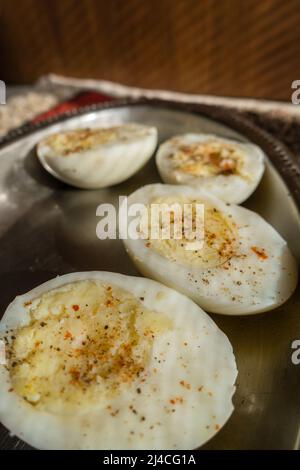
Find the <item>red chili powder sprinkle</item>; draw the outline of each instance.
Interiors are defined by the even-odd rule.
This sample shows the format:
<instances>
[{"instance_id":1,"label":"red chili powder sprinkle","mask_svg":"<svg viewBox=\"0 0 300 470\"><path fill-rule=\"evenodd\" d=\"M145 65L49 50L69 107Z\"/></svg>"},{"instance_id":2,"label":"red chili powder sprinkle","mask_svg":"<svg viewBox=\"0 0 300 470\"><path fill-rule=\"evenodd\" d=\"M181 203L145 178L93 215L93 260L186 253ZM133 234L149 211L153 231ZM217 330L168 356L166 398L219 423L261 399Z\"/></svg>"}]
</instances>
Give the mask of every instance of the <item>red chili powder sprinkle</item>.
<instances>
[{"instance_id":1,"label":"red chili powder sprinkle","mask_svg":"<svg viewBox=\"0 0 300 470\"><path fill-rule=\"evenodd\" d=\"M170 403L174 405L180 403L178 404L182 404L183 402L183 398L181 396L177 396L179 397L176 397L172 399L169 400Z\"/></svg>"},{"instance_id":2,"label":"red chili powder sprinkle","mask_svg":"<svg viewBox=\"0 0 300 470\"><path fill-rule=\"evenodd\" d=\"M72 335L70 331L67 331L64 336L64 339L67 339L72 338Z\"/></svg>"},{"instance_id":3,"label":"red chili powder sprinkle","mask_svg":"<svg viewBox=\"0 0 300 470\"><path fill-rule=\"evenodd\" d=\"M180 386L181 385L184 387L189 390L190 388L191 390L191 385L183 380L181 380L180 382Z\"/></svg>"},{"instance_id":4,"label":"red chili powder sprinkle","mask_svg":"<svg viewBox=\"0 0 300 470\"><path fill-rule=\"evenodd\" d=\"M252 246L251 249L257 256L263 260L267 259L268 257L264 249L261 249L255 246Z\"/></svg>"}]
</instances>

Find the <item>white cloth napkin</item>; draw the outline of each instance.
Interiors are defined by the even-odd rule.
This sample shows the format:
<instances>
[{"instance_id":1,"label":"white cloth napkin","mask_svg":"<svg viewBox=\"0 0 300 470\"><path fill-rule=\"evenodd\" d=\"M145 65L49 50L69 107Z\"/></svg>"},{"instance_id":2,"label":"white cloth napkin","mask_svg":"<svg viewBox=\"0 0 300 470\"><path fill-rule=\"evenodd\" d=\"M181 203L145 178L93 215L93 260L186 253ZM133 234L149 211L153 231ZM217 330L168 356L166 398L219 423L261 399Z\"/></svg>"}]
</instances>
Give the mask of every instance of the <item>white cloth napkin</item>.
<instances>
[{"instance_id":1,"label":"white cloth napkin","mask_svg":"<svg viewBox=\"0 0 300 470\"><path fill-rule=\"evenodd\" d=\"M223 97L209 95L195 94L190 94L160 90L153 90L126 86L121 84L103 80L87 79L80 79L52 74L39 78L38 84L41 88L50 89L64 88L67 94L69 90L92 89L116 97L130 97L137 98L141 97L156 98L186 102L213 104L230 107L242 110L271 113L275 113L276 115L300 117L300 105L284 102L245 98ZM291 96L293 91L291 87Z\"/></svg>"}]
</instances>

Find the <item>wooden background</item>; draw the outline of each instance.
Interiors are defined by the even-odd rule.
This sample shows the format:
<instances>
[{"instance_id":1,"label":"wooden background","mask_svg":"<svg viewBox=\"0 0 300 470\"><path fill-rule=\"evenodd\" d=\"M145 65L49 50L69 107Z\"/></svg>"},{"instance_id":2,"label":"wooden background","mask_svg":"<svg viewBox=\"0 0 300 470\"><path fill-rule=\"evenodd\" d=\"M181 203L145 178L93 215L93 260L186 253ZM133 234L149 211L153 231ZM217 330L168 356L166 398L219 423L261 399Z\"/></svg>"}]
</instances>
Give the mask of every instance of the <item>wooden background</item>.
<instances>
[{"instance_id":1,"label":"wooden background","mask_svg":"<svg viewBox=\"0 0 300 470\"><path fill-rule=\"evenodd\" d=\"M233 96L249 96L290 100L292 80L300 79L300 0L84 0L0 0L0 79L10 83L30 83L40 76L51 72L79 77L102 78L137 86Z\"/></svg>"}]
</instances>

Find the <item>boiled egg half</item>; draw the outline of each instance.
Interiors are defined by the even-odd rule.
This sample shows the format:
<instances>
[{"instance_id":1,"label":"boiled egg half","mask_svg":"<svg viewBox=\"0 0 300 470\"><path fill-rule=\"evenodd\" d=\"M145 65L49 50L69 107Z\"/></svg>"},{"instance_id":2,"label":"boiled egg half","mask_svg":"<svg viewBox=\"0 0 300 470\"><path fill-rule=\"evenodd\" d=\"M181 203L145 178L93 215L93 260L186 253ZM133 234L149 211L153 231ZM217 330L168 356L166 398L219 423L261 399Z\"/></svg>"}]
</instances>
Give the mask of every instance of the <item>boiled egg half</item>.
<instances>
[{"instance_id":1,"label":"boiled egg half","mask_svg":"<svg viewBox=\"0 0 300 470\"><path fill-rule=\"evenodd\" d=\"M209 193L198 188L171 185L153 184L139 189L130 196L128 202L129 212L131 205L138 203L147 208L149 225L134 221L140 234L135 237L129 237L123 241L129 254L141 273L166 284L189 296L207 311L230 315L257 313L273 309L282 304L292 295L297 283L297 265L285 241L274 228L259 215L240 206L226 204ZM169 206L170 238L162 235L166 219L153 217L153 209L164 205ZM203 208L203 224L199 223L200 236L196 238L197 207ZM187 240L184 217L185 207L192 209L187 212L187 221L190 216L191 229ZM174 216L173 205L182 209ZM153 225L160 230L150 231ZM145 220L137 214L137 219ZM194 242L189 235L194 235Z\"/></svg>"},{"instance_id":2,"label":"boiled egg half","mask_svg":"<svg viewBox=\"0 0 300 470\"><path fill-rule=\"evenodd\" d=\"M14 300L8 307L0 324L0 335L6 350L6 365L0 365L0 419L10 432L38 449L195 449L219 431L233 411L232 399L237 371L234 354L229 340L206 313L187 297L152 280L105 272L85 272L65 275L51 280Z\"/></svg>"},{"instance_id":3,"label":"boiled egg half","mask_svg":"<svg viewBox=\"0 0 300 470\"><path fill-rule=\"evenodd\" d=\"M240 142L208 134L185 134L171 138L160 146L156 155L156 163L162 179L165 183L176 184L194 185L200 188L207 190L219 198L226 202L239 204L246 200L254 191L259 183L264 172L264 154L260 148L253 144Z\"/></svg>"},{"instance_id":4,"label":"boiled egg half","mask_svg":"<svg viewBox=\"0 0 300 470\"><path fill-rule=\"evenodd\" d=\"M40 141L37 146L37 155L44 168L55 177L71 185L81 188L103 188L123 182L142 168L152 155L157 145L157 128L134 124L125 124L107 128L77 129L53 134Z\"/></svg>"}]
</instances>

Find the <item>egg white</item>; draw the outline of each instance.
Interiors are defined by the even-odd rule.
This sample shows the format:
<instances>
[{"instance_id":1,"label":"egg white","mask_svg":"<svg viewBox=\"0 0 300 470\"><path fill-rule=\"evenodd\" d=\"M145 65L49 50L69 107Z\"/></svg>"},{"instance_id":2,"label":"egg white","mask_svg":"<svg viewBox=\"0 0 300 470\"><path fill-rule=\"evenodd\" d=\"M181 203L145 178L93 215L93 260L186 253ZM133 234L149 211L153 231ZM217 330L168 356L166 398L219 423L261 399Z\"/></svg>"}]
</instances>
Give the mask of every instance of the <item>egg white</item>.
<instances>
[{"instance_id":1,"label":"egg white","mask_svg":"<svg viewBox=\"0 0 300 470\"><path fill-rule=\"evenodd\" d=\"M47 171L60 180L76 187L90 189L103 188L123 182L134 174L145 165L152 155L157 145L157 128L134 124L125 124L119 126L87 130L80 129L53 134L40 141L37 146L37 155L41 163ZM72 149L72 142L78 142L78 136L84 131L91 134L79 141L78 147L75 143ZM115 135L107 140L107 131ZM69 137L69 146L62 141ZM59 139L61 140L60 145L54 145ZM92 140L91 144L87 145L88 139Z\"/></svg>"},{"instance_id":2,"label":"egg white","mask_svg":"<svg viewBox=\"0 0 300 470\"><path fill-rule=\"evenodd\" d=\"M0 419L10 432L35 447L41 449L193 449L210 439L225 423L233 411L232 399L237 372L234 355L229 340L205 312L188 298L156 282L146 279L105 272L84 272L69 274L55 278L18 297L9 305L0 324L0 337L6 336L9 329L14 331L30 323L30 315L27 305L46 292L81 280L95 280L124 289L140 300L145 308L151 309L158 317L161 312L169 318L172 323L171 329L155 338L149 363L145 372L146 380L140 384L138 378L123 392L111 398L111 409L118 409L118 413L113 417L101 403L65 414L39 410L25 400L11 389L10 373L5 366L0 365ZM170 397L181 396L182 403L170 404ZM142 390L137 393L137 386Z\"/></svg>"},{"instance_id":3,"label":"egg white","mask_svg":"<svg viewBox=\"0 0 300 470\"><path fill-rule=\"evenodd\" d=\"M265 157L263 151L257 146L251 143L244 143L210 134L200 134L186 134L177 136L170 139L163 143L159 148L156 154L156 163L161 177L164 182L170 184L175 184L192 185L208 191L225 202L239 204L245 201L254 191L258 185L263 175L265 166L264 161ZM181 167L175 164L174 157L182 146L190 146L195 144L208 142L211 141L224 145L229 145L240 153L241 161L241 170L236 173L220 174L201 176L182 171Z\"/></svg>"},{"instance_id":4,"label":"egg white","mask_svg":"<svg viewBox=\"0 0 300 470\"><path fill-rule=\"evenodd\" d=\"M201 189L184 186L153 184L141 188L131 194L128 200L128 207L137 202L147 205L158 198L174 196L179 200L183 197L191 199L215 208L228 220L235 224L236 238L234 244L236 251L230 255L226 263L222 257L218 258L218 254L213 266L205 266L197 264L197 256L201 255L201 250L192 259L195 263L191 262L191 252L187 252L185 260L184 255L179 258L174 250L172 258L154 249L151 244L140 238L136 240L129 238L124 241L126 250L141 273L174 288L190 297L206 311L230 315L247 314L252 314L274 309L284 303L292 294L297 285L298 273L297 265L285 241L272 226L256 213L240 206L227 204Z\"/></svg>"}]
</instances>

